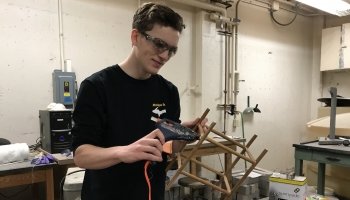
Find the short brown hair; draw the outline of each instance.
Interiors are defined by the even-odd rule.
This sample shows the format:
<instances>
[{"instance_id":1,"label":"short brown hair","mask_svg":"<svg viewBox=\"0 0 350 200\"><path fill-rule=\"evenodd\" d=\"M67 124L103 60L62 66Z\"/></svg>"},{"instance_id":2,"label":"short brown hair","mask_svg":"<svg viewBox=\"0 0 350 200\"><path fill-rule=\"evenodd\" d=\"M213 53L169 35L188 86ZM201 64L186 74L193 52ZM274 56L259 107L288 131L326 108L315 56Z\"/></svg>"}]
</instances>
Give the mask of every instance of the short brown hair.
<instances>
[{"instance_id":1,"label":"short brown hair","mask_svg":"<svg viewBox=\"0 0 350 200\"><path fill-rule=\"evenodd\" d=\"M141 32L143 32L151 30L155 24L158 24L164 26L168 26L173 28L181 33L185 26L183 23L183 19L180 15L170 8L166 6L154 3L145 3L134 13L132 28L139 30Z\"/></svg>"}]
</instances>

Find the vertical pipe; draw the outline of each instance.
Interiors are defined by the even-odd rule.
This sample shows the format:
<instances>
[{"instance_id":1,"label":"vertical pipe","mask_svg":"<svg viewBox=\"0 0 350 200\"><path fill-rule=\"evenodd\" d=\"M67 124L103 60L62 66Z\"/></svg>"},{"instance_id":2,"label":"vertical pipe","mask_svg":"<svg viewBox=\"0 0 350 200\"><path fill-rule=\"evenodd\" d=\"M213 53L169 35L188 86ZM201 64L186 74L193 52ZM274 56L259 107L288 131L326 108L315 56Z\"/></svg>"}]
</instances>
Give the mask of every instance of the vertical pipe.
<instances>
[{"instance_id":1,"label":"vertical pipe","mask_svg":"<svg viewBox=\"0 0 350 200\"><path fill-rule=\"evenodd\" d=\"M58 0L58 14L59 36L59 43L60 59L60 63L61 71L64 71L64 50L63 33L62 16L62 0Z\"/></svg>"},{"instance_id":2,"label":"vertical pipe","mask_svg":"<svg viewBox=\"0 0 350 200\"><path fill-rule=\"evenodd\" d=\"M225 45L224 58L224 122L223 133L226 134L226 126L227 110L227 80L228 74L227 57L227 35L228 34L224 33L224 41Z\"/></svg>"},{"instance_id":3,"label":"vertical pipe","mask_svg":"<svg viewBox=\"0 0 350 200\"><path fill-rule=\"evenodd\" d=\"M141 0L138 0L138 8L141 7Z\"/></svg>"},{"instance_id":4,"label":"vertical pipe","mask_svg":"<svg viewBox=\"0 0 350 200\"><path fill-rule=\"evenodd\" d=\"M234 83L234 89L233 93L234 93L233 103L236 107L237 109L238 105L237 98L239 90L239 81L238 64L237 60L238 54L237 55L238 43L238 22L239 24L238 15L238 7L241 0L238 0L235 6L235 19L234 19L237 23L233 28L233 40L232 42L234 54L233 53L234 65L234 69L233 80L232 80ZM236 120L236 115L234 115L234 120ZM235 123L232 123L235 125L232 127L236 128Z\"/></svg>"},{"instance_id":5,"label":"vertical pipe","mask_svg":"<svg viewBox=\"0 0 350 200\"><path fill-rule=\"evenodd\" d=\"M228 43L228 100L229 104L232 104L232 89L233 91L232 82L233 82L232 80L233 76L232 78L233 73L232 68L232 47L231 43L232 39L232 32L230 32L227 43ZM230 29L229 31L231 31Z\"/></svg>"},{"instance_id":6,"label":"vertical pipe","mask_svg":"<svg viewBox=\"0 0 350 200\"><path fill-rule=\"evenodd\" d=\"M331 139L335 139L335 132L336 120L336 116L337 98L337 88L333 87L330 88L331 100L331 105L330 120L329 137Z\"/></svg>"},{"instance_id":7,"label":"vertical pipe","mask_svg":"<svg viewBox=\"0 0 350 200\"><path fill-rule=\"evenodd\" d=\"M237 71L238 70L237 57L238 40L238 26L235 26L235 32L234 30L235 40L235 55L234 53L235 61L235 71ZM235 20L239 21L238 20L238 7L241 0L238 0L236 4L235 11Z\"/></svg>"},{"instance_id":8,"label":"vertical pipe","mask_svg":"<svg viewBox=\"0 0 350 200\"><path fill-rule=\"evenodd\" d=\"M233 102L231 102L235 105L237 105L237 97L239 90L239 74L237 70L237 64L236 62L237 58L237 54L236 37L237 34L236 31L238 25L234 25L233 28L232 33L233 31L231 43L232 53L232 60L233 60L231 64L232 78L233 92L232 90L233 96Z\"/></svg>"}]
</instances>

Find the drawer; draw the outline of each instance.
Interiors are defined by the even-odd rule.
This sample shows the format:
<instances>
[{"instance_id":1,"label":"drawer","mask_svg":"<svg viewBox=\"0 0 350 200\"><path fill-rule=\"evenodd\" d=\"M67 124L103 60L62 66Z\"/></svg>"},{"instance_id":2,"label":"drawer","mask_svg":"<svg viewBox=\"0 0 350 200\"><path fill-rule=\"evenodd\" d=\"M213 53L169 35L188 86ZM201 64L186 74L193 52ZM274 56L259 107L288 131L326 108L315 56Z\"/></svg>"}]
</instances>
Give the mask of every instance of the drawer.
<instances>
[{"instance_id":1,"label":"drawer","mask_svg":"<svg viewBox=\"0 0 350 200\"><path fill-rule=\"evenodd\" d=\"M350 164L350 155L342 154L331 153L325 152L313 151L312 160L322 163L337 165L344 166L349 166Z\"/></svg>"}]
</instances>

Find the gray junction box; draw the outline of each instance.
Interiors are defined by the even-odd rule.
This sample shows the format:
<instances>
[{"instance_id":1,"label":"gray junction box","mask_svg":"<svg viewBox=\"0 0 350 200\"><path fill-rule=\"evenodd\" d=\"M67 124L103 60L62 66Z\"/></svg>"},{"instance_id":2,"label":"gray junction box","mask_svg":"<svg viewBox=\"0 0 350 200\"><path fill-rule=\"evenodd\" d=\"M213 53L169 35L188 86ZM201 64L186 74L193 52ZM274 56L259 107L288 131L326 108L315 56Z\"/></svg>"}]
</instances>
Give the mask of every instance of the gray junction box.
<instances>
[{"instance_id":1,"label":"gray junction box","mask_svg":"<svg viewBox=\"0 0 350 200\"><path fill-rule=\"evenodd\" d=\"M76 76L74 72L63 72L60 70L54 70L53 75L52 73L53 83L53 99L55 103L59 103L63 104L67 108L73 108L76 98Z\"/></svg>"}]
</instances>

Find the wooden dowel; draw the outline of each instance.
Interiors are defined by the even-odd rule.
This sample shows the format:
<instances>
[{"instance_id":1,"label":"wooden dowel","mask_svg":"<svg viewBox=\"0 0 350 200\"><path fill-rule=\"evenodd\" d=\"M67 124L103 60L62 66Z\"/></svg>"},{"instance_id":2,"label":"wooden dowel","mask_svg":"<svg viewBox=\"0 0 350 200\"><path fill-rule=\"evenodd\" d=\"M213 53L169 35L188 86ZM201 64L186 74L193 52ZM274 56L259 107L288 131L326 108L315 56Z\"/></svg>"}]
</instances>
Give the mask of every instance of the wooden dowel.
<instances>
[{"instance_id":1,"label":"wooden dowel","mask_svg":"<svg viewBox=\"0 0 350 200\"><path fill-rule=\"evenodd\" d=\"M218 190L223 193L228 194L226 195L230 194L230 192L214 184L207 180L200 178L189 173L185 171L184 171L181 173L191 178L200 182L217 190Z\"/></svg>"},{"instance_id":2,"label":"wooden dowel","mask_svg":"<svg viewBox=\"0 0 350 200\"><path fill-rule=\"evenodd\" d=\"M210 171L217 174L218 175L223 176L223 172L218 171L211 167L199 161L194 158L191 158L191 160L190 158L191 162L193 162L199 165L200 165ZM189 159L188 157L187 157L183 155L180 156L185 159Z\"/></svg>"},{"instance_id":3,"label":"wooden dowel","mask_svg":"<svg viewBox=\"0 0 350 200\"><path fill-rule=\"evenodd\" d=\"M250 167L245 173L242 177L235 185L232 189L231 194L226 196L225 200L229 200L233 193L236 192L243 182L247 177L253 170L256 166L261 160L267 152L267 151L265 148L260 155L258 157L255 163L250 166Z\"/></svg>"},{"instance_id":4,"label":"wooden dowel","mask_svg":"<svg viewBox=\"0 0 350 200\"><path fill-rule=\"evenodd\" d=\"M210 110L211 109L207 108L199 119L199 120L193 129L195 132L198 128L198 127L205 118L209 112Z\"/></svg>"},{"instance_id":5,"label":"wooden dowel","mask_svg":"<svg viewBox=\"0 0 350 200\"><path fill-rule=\"evenodd\" d=\"M198 128L198 125L200 125L200 123L204 120L208 113L209 113L210 109L207 108L200 118L199 119L199 120L193 129L195 132ZM173 159L167 166L166 168L166 172L170 170L173 165L175 164L176 160L177 159ZM182 152L184 149L186 145L186 142L185 144L181 144L183 145L179 147L179 152ZM202 133L199 134L202 135Z\"/></svg>"},{"instance_id":6,"label":"wooden dowel","mask_svg":"<svg viewBox=\"0 0 350 200\"><path fill-rule=\"evenodd\" d=\"M222 148L230 153L242 158L247 161L251 163L254 163L255 161L246 156L243 155L237 152L222 144L216 141L215 140L208 137L207 139L206 137L206 140Z\"/></svg>"},{"instance_id":7,"label":"wooden dowel","mask_svg":"<svg viewBox=\"0 0 350 200\"><path fill-rule=\"evenodd\" d=\"M253 136L248 142L246 146L246 148L242 149L241 153L239 154L244 154L246 150L246 149L250 148L250 147L257 137L257 135L253 135ZM240 157L236 157L234 161L229 165L228 169L232 169L238 162L240 159ZM228 173L231 171L227 170L226 173Z\"/></svg>"},{"instance_id":8,"label":"wooden dowel","mask_svg":"<svg viewBox=\"0 0 350 200\"><path fill-rule=\"evenodd\" d=\"M204 141L207 136L210 132L210 130L214 127L216 123L212 122L214 123L211 123L210 127L206 133L205 133L203 137L202 136L196 145L191 151L188 157L191 158L200 146ZM189 159L185 159L184 162L178 169L174 175L170 180L166 187L166 189L170 189L170 187L174 182L179 175L181 171L183 171L184 168L190 160ZM181 151L180 154L182 153Z\"/></svg>"},{"instance_id":9,"label":"wooden dowel","mask_svg":"<svg viewBox=\"0 0 350 200\"><path fill-rule=\"evenodd\" d=\"M245 147L242 143L236 141L231 138L230 138L222 133L214 129L213 128L212 132L217 135L218 135L223 138L233 143L233 144L242 148L246 148Z\"/></svg>"}]
</instances>

